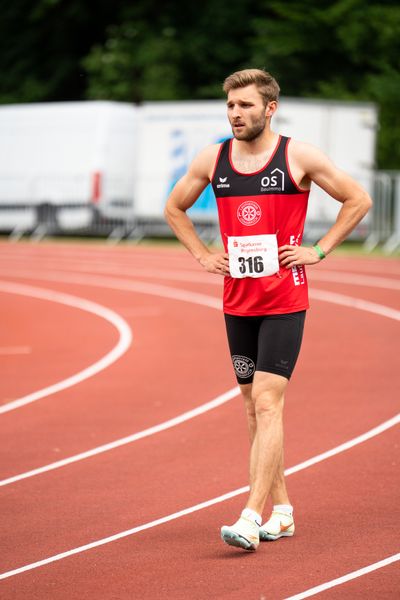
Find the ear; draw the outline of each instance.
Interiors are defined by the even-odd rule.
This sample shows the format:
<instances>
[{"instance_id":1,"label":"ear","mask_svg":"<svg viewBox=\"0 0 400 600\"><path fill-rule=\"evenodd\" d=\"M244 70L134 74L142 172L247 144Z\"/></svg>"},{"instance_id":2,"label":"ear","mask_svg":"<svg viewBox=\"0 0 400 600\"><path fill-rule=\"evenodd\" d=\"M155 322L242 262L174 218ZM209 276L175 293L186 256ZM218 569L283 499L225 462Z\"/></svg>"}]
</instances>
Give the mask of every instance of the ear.
<instances>
[{"instance_id":1,"label":"ear","mask_svg":"<svg viewBox=\"0 0 400 600\"><path fill-rule=\"evenodd\" d=\"M272 117L278 107L278 102L276 101L269 101L266 107L265 112L266 117Z\"/></svg>"}]
</instances>

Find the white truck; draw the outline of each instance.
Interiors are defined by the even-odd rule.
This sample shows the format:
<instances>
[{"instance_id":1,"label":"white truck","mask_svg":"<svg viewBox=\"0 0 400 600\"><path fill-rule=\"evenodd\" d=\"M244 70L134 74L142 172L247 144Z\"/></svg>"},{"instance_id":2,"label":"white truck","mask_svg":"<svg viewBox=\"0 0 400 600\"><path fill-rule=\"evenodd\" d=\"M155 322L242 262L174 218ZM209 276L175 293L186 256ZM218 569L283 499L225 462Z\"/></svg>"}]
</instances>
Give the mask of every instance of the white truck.
<instances>
[{"instance_id":1,"label":"white truck","mask_svg":"<svg viewBox=\"0 0 400 600\"><path fill-rule=\"evenodd\" d=\"M219 142L231 136L224 100L206 101L150 102L137 106L116 102L96 101L13 105L0 107L0 231L31 231L38 227L71 231L108 224L109 232L114 227L127 228L145 235L161 229L168 232L163 219L165 201L176 180L184 173L195 154L207 144ZM377 123L377 110L373 104L284 98L273 120L272 127L275 131L314 144L327 153L337 165L347 171L371 192ZM336 217L339 205L315 187L310 196L307 226L315 235ZM217 223L215 198L209 185L190 212L193 219L198 224Z\"/></svg>"},{"instance_id":2,"label":"white truck","mask_svg":"<svg viewBox=\"0 0 400 600\"><path fill-rule=\"evenodd\" d=\"M138 148L137 141L137 108L126 104L109 102L69 102L14 105L0 107L0 229L31 230L38 226L70 231L91 225L94 221L104 219L124 219L132 214Z\"/></svg>"}]
</instances>

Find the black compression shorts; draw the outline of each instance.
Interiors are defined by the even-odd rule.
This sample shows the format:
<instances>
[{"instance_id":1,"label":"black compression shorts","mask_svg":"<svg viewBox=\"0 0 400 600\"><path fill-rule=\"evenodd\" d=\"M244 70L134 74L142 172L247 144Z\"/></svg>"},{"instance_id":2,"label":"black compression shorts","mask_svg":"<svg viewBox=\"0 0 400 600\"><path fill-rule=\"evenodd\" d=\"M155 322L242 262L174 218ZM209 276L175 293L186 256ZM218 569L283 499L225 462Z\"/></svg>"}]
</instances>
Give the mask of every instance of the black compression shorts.
<instances>
[{"instance_id":1,"label":"black compression shorts","mask_svg":"<svg viewBox=\"0 0 400 600\"><path fill-rule=\"evenodd\" d=\"M251 383L256 370L280 375L290 379L300 351L304 326L306 311L276 315L256 316L245 317L225 314L225 319L228 339L233 365L238 383L243 384Z\"/></svg>"}]
</instances>

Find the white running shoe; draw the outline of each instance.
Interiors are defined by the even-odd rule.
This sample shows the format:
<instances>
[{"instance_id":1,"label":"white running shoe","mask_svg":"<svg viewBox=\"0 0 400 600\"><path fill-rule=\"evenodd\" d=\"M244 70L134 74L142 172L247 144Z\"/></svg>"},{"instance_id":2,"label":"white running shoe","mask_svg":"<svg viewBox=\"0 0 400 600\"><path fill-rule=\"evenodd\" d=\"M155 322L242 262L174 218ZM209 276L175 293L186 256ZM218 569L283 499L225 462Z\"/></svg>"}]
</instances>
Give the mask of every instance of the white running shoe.
<instances>
[{"instance_id":1,"label":"white running shoe","mask_svg":"<svg viewBox=\"0 0 400 600\"><path fill-rule=\"evenodd\" d=\"M273 541L283 537L289 537L294 535L295 528L293 516L282 512L273 511L269 520L264 524L262 526L259 531L260 541Z\"/></svg>"},{"instance_id":2,"label":"white running shoe","mask_svg":"<svg viewBox=\"0 0 400 600\"><path fill-rule=\"evenodd\" d=\"M259 535L259 526L253 521L245 517L241 516L235 524L231 526L223 526L221 529L221 538L226 544L244 549L250 551L254 551L257 549L260 540Z\"/></svg>"}]
</instances>

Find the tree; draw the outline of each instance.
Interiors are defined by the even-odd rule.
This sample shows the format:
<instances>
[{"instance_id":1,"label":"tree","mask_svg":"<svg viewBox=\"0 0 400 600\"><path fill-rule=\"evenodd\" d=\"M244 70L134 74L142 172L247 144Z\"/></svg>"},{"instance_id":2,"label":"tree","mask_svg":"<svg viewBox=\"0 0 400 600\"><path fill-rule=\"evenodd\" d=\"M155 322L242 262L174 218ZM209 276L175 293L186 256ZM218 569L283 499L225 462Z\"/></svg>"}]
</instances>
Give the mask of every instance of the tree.
<instances>
[{"instance_id":1,"label":"tree","mask_svg":"<svg viewBox=\"0 0 400 600\"><path fill-rule=\"evenodd\" d=\"M82 57L87 54L94 43L103 43L106 38L106 28L121 4L126 3L121 0L116 0L112 3L74 0L14 0L10 2L3 1L1 5L0 34L0 68L2 75L0 82L0 103L12 103L62 100L76 100L83 97L87 84L87 75L80 63Z\"/></svg>"},{"instance_id":2,"label":"tree","mask_svg":"<svg viewBox=\"0 0 400 600\"><path fill-rule=\"evenodd\" d=\"M88 98L110 98L139 102L143 100L213 98L222 96L221 83L228 72L245 65L249 52L249 45L252 33L252 25L248 15L257 15L259 2L255 0L203 0L200 10L194 9L193 5L183 0L169 0L160 5L156 2L140 2L125 8L121 15L120 23L109 28L106 44L95 46L82 63L89 75Z\"/></svg>"},{"instance_id":3,"label":"tree","mask_svg":"<svg viewBox=\"0 0 400 600\"><path fill-rule=\"evenodd\" d=\"M222 98L221 84L226 75L235 70L251 66L265 68L273 73L281 84L283 95L372 101L377 103L380 113L377 159L379 168L400 168L400 120L397 112L400 101L400 6L393 0L286 0L204 0L199 8L184 0L165 0L161 5L155 0L116 0L112 3L101 0L35 0L15 0L8 4L3 0L0 28L0 99L2 103L90 99L112 99L130 102L150 100Z\"/></svg>"},{"instance_id":4,"label":"tree","mask_svg":"<svg viewBox=\"0 0 400 600\"><path fill-rule=\"evenodd\" d=\"M400 104L400 8L397 2L386 0L380 2L364 0L283 0L263 2L271 16L254 19L254 28L256 33L252 50L252 60L256 63L266 63L279 80L286 95L372 101L377 103L380 113L380 129L378 137L377 162L381 168L400 168L400 145L394 141L400 137L400 121L397 108Z\"/></svg>"},{"instance_id":5,"label":"tree","mask_svg":"<svg viewBox=\"0 0 400 600\"><path fill-rule=\"evenodd\" d=\"M136 101L161 99L212 98L221 97L221 82L227 73L249 66L265 67L273 73L280 82L284 95L370 101L376 102L379 108L381 128L378 136L377 163L382 168L400 168L400 146L393 143L400 135L400 126L397 107L400 103L399 67L400 47L400 8L396 2L385 0L379 3L373 0L221 0L217 3L205 0L200 11L193 11L192 6L179 0L168 0L158 12L154 3L140 3L124 10L121 23L109 29L106 43L93 48L83 63L89 76L88 97Z\"/></svg>"}]
</instances>

